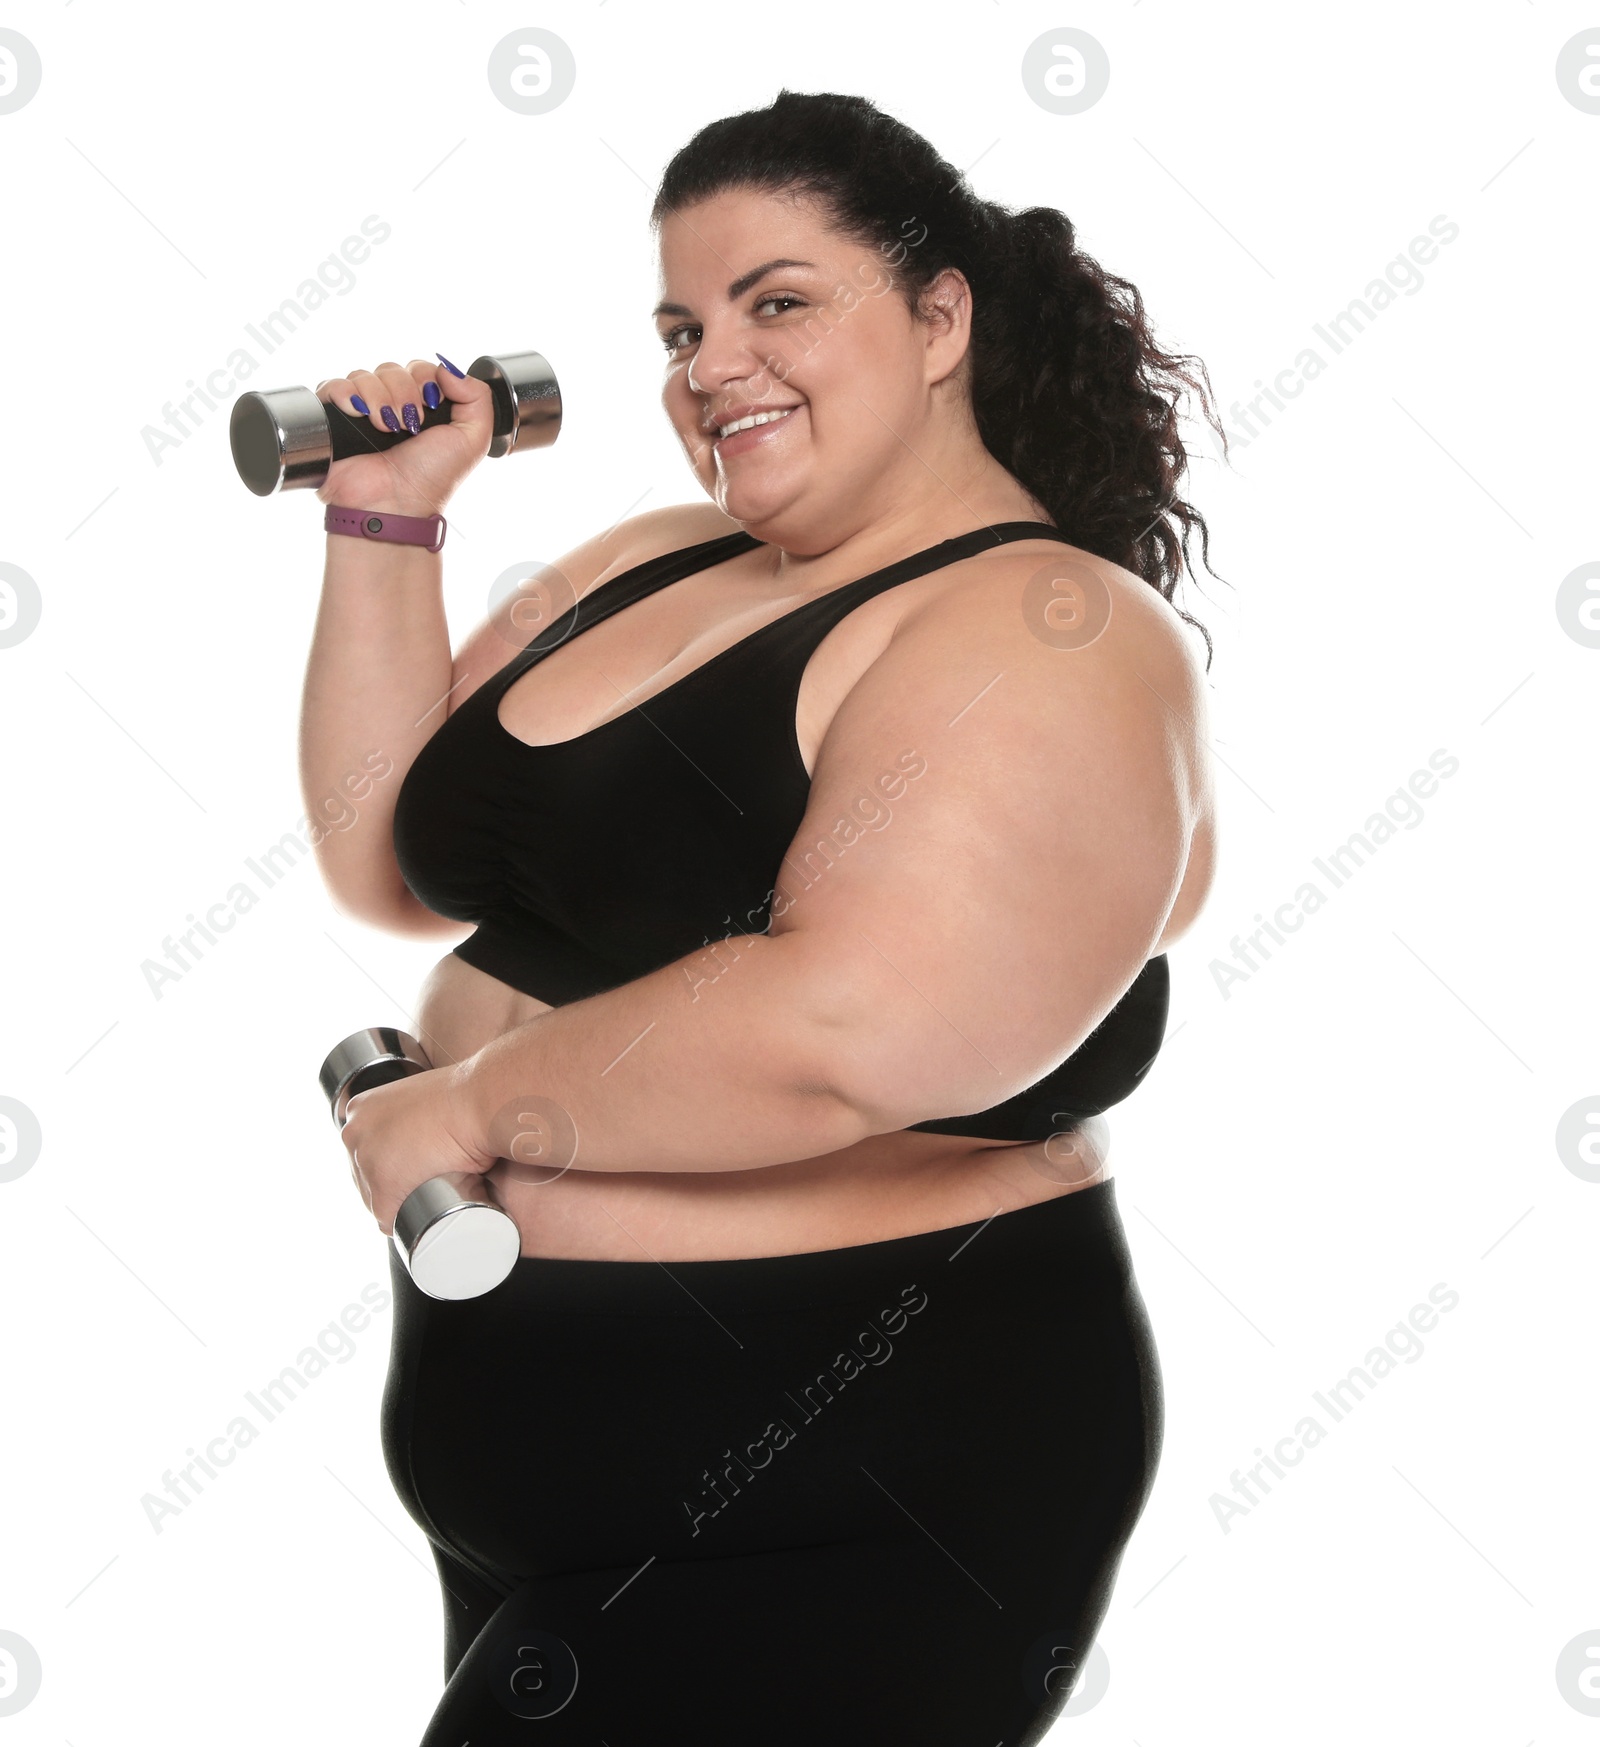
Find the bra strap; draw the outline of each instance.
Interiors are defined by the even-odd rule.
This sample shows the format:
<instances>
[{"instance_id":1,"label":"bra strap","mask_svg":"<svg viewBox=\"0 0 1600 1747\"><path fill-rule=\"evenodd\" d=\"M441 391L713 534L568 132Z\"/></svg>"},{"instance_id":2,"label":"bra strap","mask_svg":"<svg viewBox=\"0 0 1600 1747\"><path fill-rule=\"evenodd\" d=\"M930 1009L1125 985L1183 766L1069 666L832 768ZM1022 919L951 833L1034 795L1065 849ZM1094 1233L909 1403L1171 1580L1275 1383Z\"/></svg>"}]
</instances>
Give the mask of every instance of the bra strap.
<instances>
[{"instance_id":1,"label":"bra strap","mask_svg":"<svg viewBox=\"0 0 1600 1747\"><path fill-rule=\"evenodd\" d=\"M589 591L529 642L515 661L541 656L560 644L664 586L763 544L743 530L648 559Z\"/></svg>"},{"instance_id":2,"label":"bra strap","mask_svg":"<svg viewBox=\"0 0 1600 1747\"><path fill-rule=\"evenodd\" d=\"M1010 521L988 525L951 538L900 559L853 582L842 585L819 596L807 604L807 608L833 609L827 616L840 617L856 605L886 589L997 546L1026 539L1049 538L1071 545L1071 537L1052 524L1032 521Z\"/></svg>"},{"instance_id":3,"label":"bra strap","mask_svg":"<svg viewBox=\"0 0 1600 1747\"><path fill-rule=\"evenodd\" d=\"M658 589L764 544L744 530L646 560L590 591L542 631L501 671L499 690L507 689L529 666L556 647ZM852 605L890 587L998 545L1031 538L1051 538L1070 544L1070 537L1051 523L1020 520L987 525L938 543L816 597L808 607Z\"/></svg>"}]
</instances>

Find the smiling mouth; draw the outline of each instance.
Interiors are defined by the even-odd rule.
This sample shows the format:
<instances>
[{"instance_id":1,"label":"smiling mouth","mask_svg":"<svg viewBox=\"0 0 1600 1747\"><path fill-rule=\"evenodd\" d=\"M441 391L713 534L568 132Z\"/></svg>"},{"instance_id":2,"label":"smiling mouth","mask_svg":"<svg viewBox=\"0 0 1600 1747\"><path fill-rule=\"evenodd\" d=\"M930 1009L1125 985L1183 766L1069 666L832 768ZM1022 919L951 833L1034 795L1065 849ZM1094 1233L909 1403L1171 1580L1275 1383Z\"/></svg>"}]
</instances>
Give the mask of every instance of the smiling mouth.
<instances>
[{"instance_id":1,"label":"smiling mouth","mask_svg":"<svg viewBox=\"0 0 1600 1747\"><path fill-rule=\"evenodd\" d=\"M753 414L717 428L716 442L722 440L745 430L776 422L788 416L795 408L791 407Z\"/></svg>"}]
</instances>

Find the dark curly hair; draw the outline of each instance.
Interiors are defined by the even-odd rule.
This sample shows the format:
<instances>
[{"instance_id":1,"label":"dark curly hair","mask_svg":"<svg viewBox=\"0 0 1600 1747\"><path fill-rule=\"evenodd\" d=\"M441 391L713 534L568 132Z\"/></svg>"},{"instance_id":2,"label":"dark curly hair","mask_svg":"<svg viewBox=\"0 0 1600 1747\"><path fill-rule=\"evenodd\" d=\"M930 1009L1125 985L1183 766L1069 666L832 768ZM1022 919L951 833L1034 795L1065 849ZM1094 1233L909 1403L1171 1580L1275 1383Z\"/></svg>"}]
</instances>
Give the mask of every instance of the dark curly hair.
<instances>
[{"instance_id":1,"label":"dark curly hair","mask_svg":"<svg viewBox=\"0 0 1600 1747\"><path fill-rule=\"evenodd\" d=\"M926 288L941 271L956 266L972 286L971 395L977 430L986 448L1041 503L1072 542L1143 577L1206 639L1208 671L1213 651L1210 634L1172 599L1188 557L1189 531L1200 529L1202 558L1209 570L1209 533L1203 517L1176 491L1188 461L1177 427L1180 393L1194 392L1226 451L1226 432L1212 407L1209 377L1199 360L1162 351L1153 336L1139 291L1076 247L1073 223L1058 209L1036 206L1017 212L981 199L923 136L858 95L782 91L768 106L715 120L702 128L670 159L651 207L650 223L727 189L744 188L820 199L839 232L894 257L902 295L915 316Z\"/></svg>"}]
</instances>

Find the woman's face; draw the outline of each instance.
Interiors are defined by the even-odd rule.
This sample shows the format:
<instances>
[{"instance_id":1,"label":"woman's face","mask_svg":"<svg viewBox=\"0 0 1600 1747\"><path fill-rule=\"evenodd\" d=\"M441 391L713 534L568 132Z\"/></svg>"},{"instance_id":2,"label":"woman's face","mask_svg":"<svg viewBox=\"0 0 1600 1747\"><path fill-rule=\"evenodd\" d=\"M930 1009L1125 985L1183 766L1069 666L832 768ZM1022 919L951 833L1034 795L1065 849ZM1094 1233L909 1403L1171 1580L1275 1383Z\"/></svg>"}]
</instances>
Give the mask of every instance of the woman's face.
<instances>
[{"instance_id":1,"label":"woman's face","mask_svg":"<svg viewBox=\"0 0 1600 1747\"><path fill-rule=\"evenodd\" d=\"M842 527L859 525L869 507L894 496L898 480L925 490L926 458L940 447L937 425L949 417L948 395L936 402L932 386L952 375L967 347L965 281L953 271L935 286L945 301L932 324L913 320L898 285L898 264L924 234L914 225L903 243L888 251L846 239L829 228L818 203L737 189L664 218L659 233L660 297L654 320L667 354L662 403L704 488L725 513L791 550L828 549ZM722 437L718 430L760 411L783 413L777 420Z\"/></svg>"}]
</instances>

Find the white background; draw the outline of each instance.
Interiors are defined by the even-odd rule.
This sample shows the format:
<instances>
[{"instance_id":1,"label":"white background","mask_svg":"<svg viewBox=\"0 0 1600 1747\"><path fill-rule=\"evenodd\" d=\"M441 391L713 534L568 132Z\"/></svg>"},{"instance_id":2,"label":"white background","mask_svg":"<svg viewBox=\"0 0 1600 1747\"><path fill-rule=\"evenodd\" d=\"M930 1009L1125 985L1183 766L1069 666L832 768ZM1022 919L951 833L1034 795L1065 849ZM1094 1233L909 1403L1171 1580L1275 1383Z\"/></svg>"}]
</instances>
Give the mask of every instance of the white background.
<instances>
[{"instance_id":1,"label":"white background","mask_svg":"<svg viewBox=\"0 0 1600 1747\"><path fill-rule=\"evenodd\" d=\"M1562 96L1555 60L1600 8L1547 1L1325 9L1143 3L810 7L432 4L188 10L69 1L7 10L43 62L39 94L0 120L6 369L0 555L38 585L39 627L0 654L7 820L2 1092L38 1118L39 1162L0 1188L6 1360L0 1625L38 1650L44 1687L5 1727L10 1742L415 1740L440 1691L439 1590L420 1535L389 1487L377 1439L389 1312L157 1534L141 1503L385 1272L384 1242L355 1194L313 1072L330 1042L363 1024L403 1023L434 952L340 918L307 859L157 1000L140 968L300 820L295 725L325 543L312 493L253 499L232 472L225 401L156 464L143 434L375 213L392 234L242 389L316 383L361 361L540 347L557 367L568 411L554 449L482 467L452 508L444 587L458 637L508 564L554 557L631 510L697 493L659 407L649 202L663 164L698 125L790 89L861 91L930 137L986 198L1066 209L1085 248L1140 287L1165 342L1206 360L1224 411L1255 394L1443 214L1460 232L1420 275L1224 468L1198 424L1189 494L1210 520L1216 581L1178 596L1218 639L1211 684L1222 863L1204 916L1173 952L1169 1041L1142 1089L1110 1116L1118 1194L1162 1357L1167 1441L1082 1690L1050 1739L1155 1746L1214 1734L1242 1742L1591 1742L1597 1725L1557 1658L1600 1624L1593 1520L1596 1171L1556 1146L1561 1115L1598 1092L1594 1018L1595 690L1600 660L1557 615L1558 585L1596 552L1592 367L1599 120ZM1109 90L1081 115L1048 114L1022 86L1026 46L1062 24L1091 32L1110 56ZM571 45L577 87L548 115L517 115L488 86L492 46L535 22ZM1314 871L1443 748L1460 766L1339 889ZM1340 1422L1315 1405L1444 1282L1460 1300ZM1224 1529L1215 1499L1311 1412L1329 1435ZM1225 993L1215 967L1309 878L1329 901Z\"/></svg>"}]
</instances>

